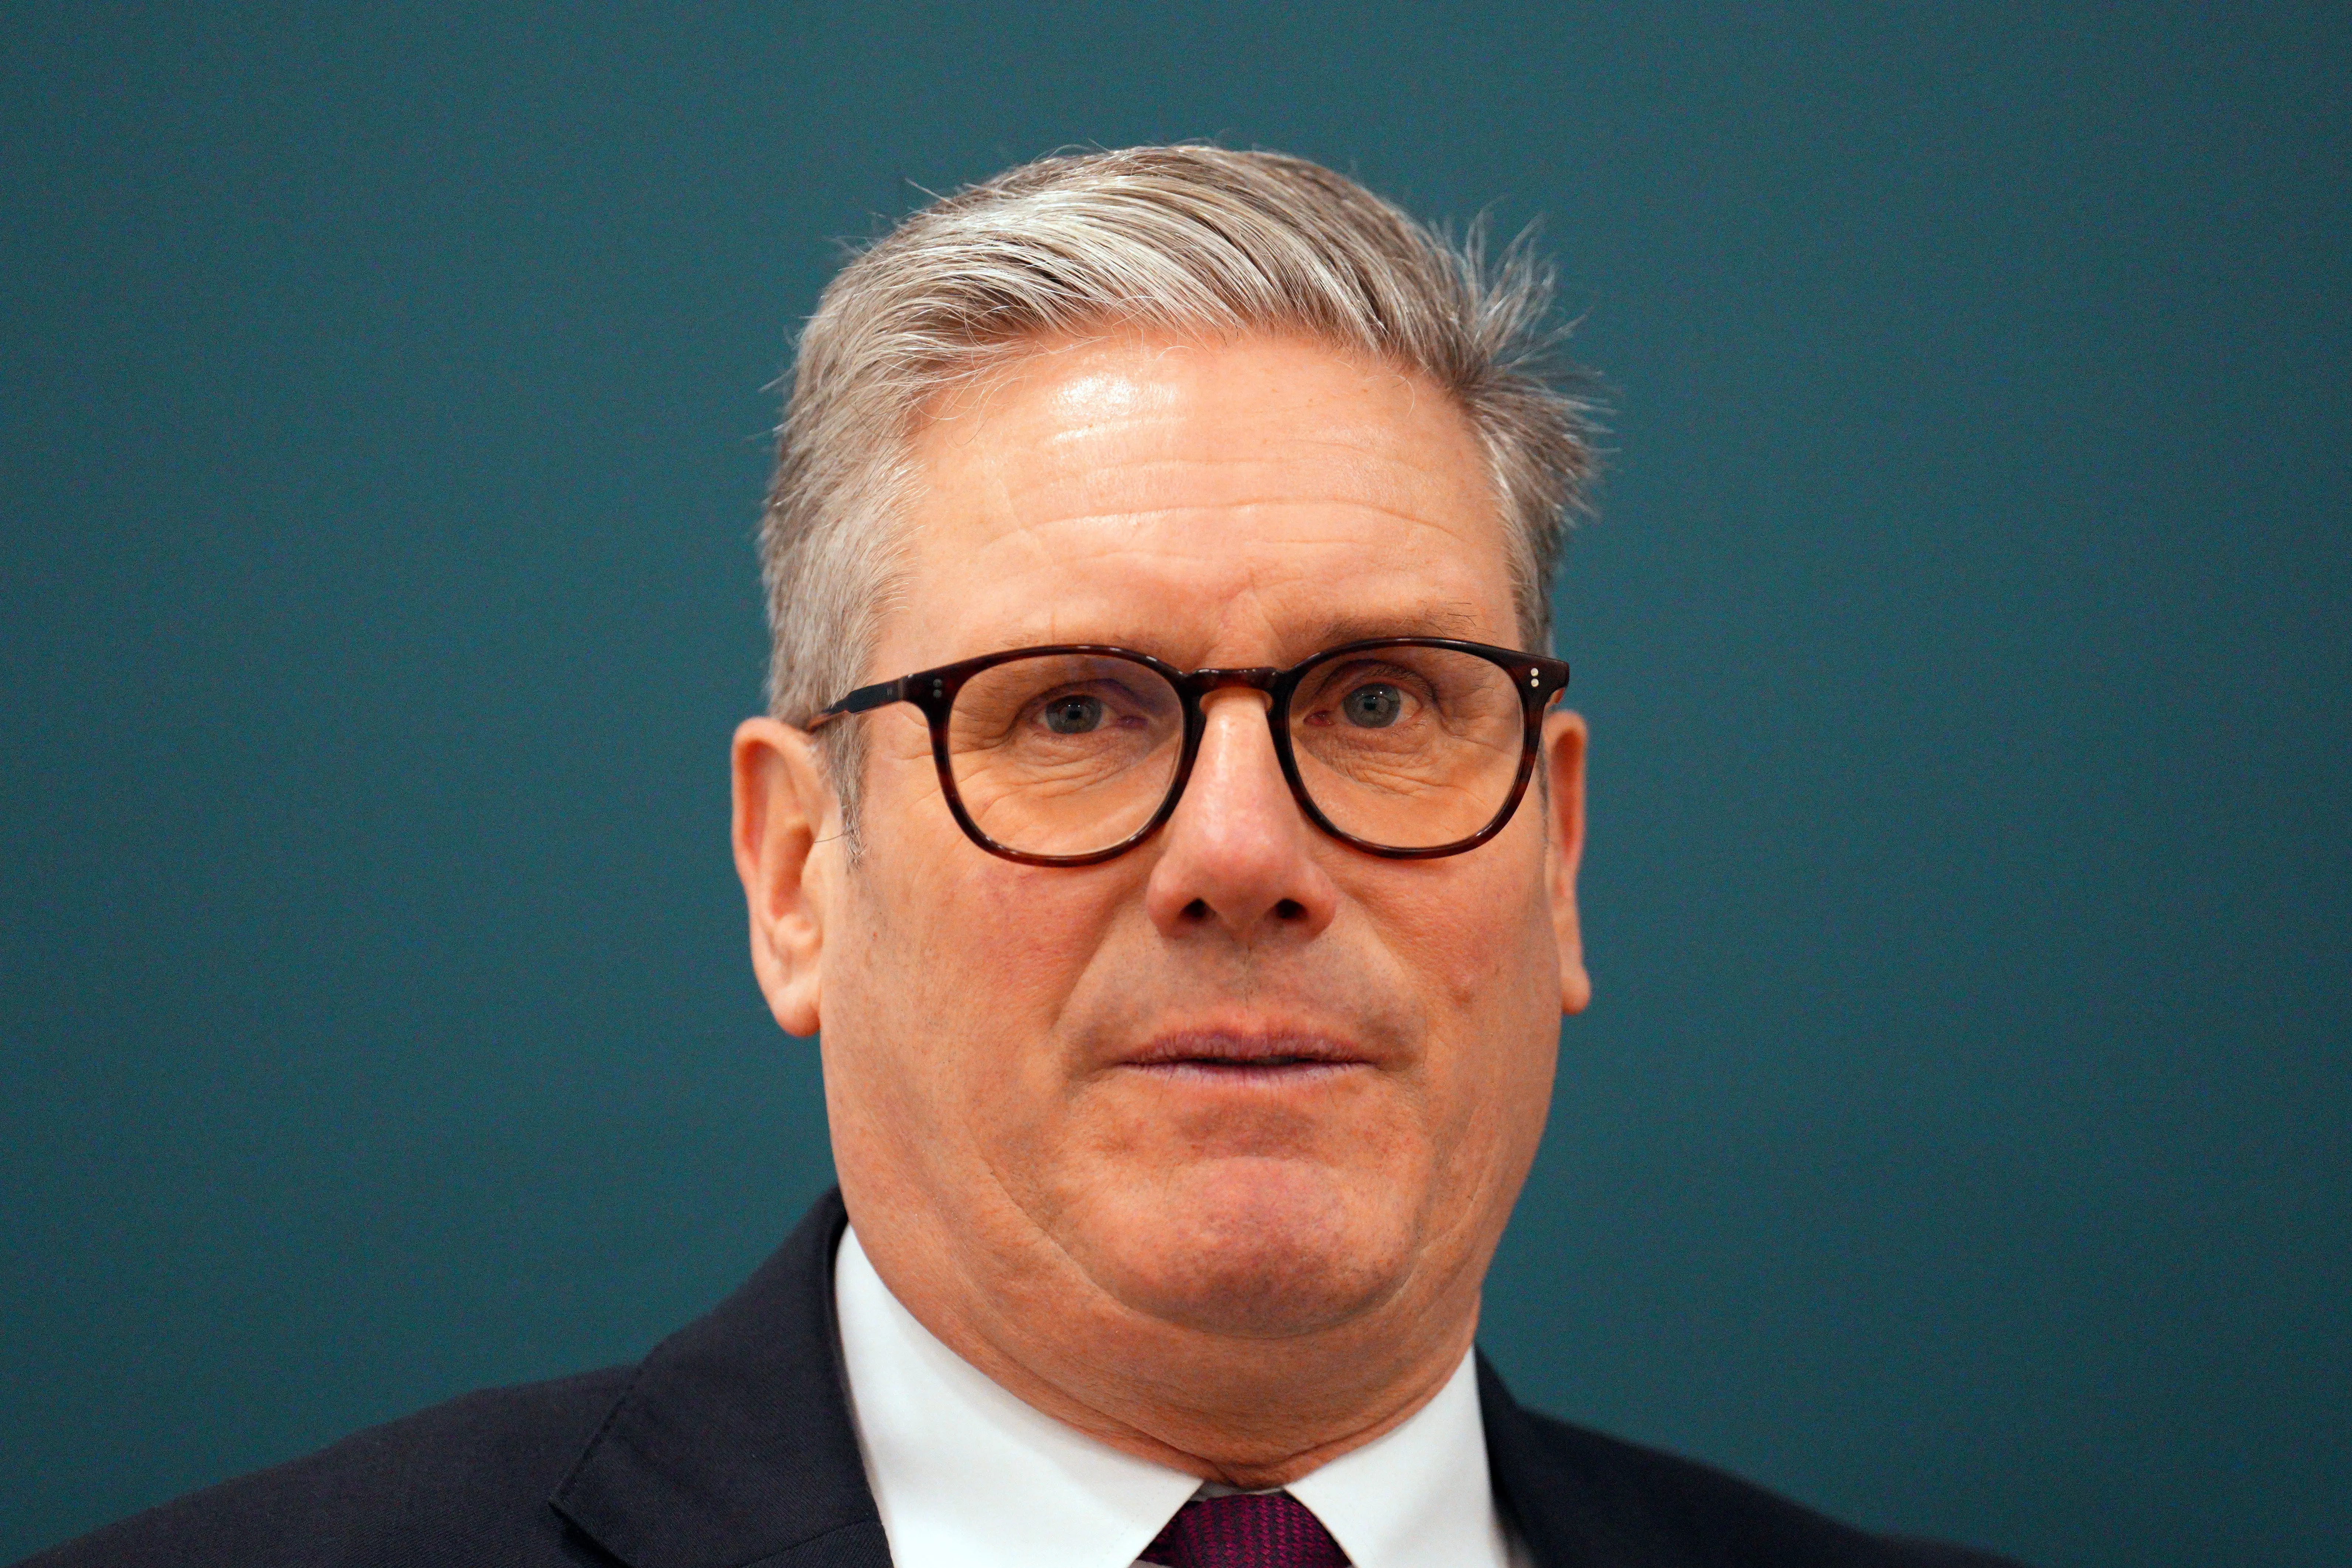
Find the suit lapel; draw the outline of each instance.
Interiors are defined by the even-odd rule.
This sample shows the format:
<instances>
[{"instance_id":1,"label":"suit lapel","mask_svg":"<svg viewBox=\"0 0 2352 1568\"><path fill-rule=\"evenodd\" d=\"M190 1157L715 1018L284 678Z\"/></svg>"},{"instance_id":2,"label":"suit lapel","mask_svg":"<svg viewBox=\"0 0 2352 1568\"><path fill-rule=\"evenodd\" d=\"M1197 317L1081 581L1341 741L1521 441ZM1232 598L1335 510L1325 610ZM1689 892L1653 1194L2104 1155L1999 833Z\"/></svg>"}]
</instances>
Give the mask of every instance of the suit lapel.
<instances>
[{"instance_id":1,"label":"suit lapel","mask_svg":"<svg viewBox=\"0 0 2352 1568\"><path fill-rule=\"evenodd\" d=\"M888 1568L887 1541L866 1478L845 1389L832 1286L833 1258L847 1219L837 1190L827 1194L751 1279L714 1310L655 1348L551 1502L574 1527L632 1568Z\"/></svg>"},{"instance_id":2,"label":"suit lapel","mask_svg":"<svg viewBox=\"0 0 2352 1568\"><path fill-rule=\"evenodd\" d=\"M1611 1568L1654 1562L1655 1557L1604 1527L1607 1511L1601 1508L1587 1478L1560 1454L1530 1415L1519 1407L1482 1352L1477 1356L1477 1375L1489 1469L1499 1504L1540 1568Z\"/></svg>"}]
</instances>

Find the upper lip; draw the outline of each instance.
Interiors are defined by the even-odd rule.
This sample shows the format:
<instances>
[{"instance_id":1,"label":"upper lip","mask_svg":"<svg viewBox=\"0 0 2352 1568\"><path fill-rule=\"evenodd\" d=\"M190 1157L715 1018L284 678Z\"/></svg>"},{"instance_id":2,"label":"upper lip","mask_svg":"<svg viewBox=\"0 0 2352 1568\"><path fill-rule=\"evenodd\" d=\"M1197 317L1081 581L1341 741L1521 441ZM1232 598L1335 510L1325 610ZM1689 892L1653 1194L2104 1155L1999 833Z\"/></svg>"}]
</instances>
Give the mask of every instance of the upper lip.
<instances>
[{"instance_id":1,"label":"upper lip","mask_svg":"<svg viewBox=\"0 0 2352 1568\"><path fill-rule=\"evenodd\" d=\"M1367 1052L1348 1041L1312 1032L1202 1029L1166 1032L1121 1058L1121 1065L1166 1066L1183 1064L1227 1064L1238 1066L1339 1065L1364 1063L1371 1059Z\"/></svg>"}]
</instances>

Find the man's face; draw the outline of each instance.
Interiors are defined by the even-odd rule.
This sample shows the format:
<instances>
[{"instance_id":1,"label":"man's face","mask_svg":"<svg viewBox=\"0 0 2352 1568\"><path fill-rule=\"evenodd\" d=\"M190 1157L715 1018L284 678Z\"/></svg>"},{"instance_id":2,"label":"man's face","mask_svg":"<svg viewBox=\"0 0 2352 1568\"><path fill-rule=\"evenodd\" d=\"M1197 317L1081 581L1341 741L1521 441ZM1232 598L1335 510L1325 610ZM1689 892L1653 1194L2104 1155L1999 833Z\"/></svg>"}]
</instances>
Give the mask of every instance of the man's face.
<instances>
[{"instance_id":1,"label":"man's face","mask_svg":"<svg viewBox=\"0 0 2352 1568\"><path fill-rule=\"evenodd\" d=\"M1028 867L989 855L962 836L941 798L923 719L908 704L868 713L862 855L820 841L810 863L822 932L814 992L838 1166L862 1239L901 1294L953 1293L1185 1332L1273 1339L1469 1303L1540 1136L1562 1011L1583 1003L1571 888L1580 825L1581 731L1571 715L1549 719L1543 773L1502 835L1469 853L1422 862L1373 858L1318 833L1294 804L1273 751L1261 692L1212 693L1196 766L1172 819L1126 856L1081 868ZM1181 667L1286 666L1338 641L1423 633L1520 647L1503 531L1473 430L1449 400L1426 384L1305 342L1255 338L1217 347L1131 338L1053 347L935 410L919 436L904 575L866 679L1034 644L1085 642L1138 648ZM1335 1063L1233 1065L1305 1042Z\"/></svg>"}]
</instances>

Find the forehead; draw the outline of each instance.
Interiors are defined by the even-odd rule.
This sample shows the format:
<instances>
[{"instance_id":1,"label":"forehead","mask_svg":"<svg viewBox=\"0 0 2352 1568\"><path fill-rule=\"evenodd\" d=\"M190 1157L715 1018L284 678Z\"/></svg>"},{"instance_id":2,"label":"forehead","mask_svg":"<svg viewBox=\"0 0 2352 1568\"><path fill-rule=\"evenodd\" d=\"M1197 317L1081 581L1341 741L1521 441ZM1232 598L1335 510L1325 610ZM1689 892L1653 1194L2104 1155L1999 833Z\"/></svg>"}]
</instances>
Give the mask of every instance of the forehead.
<instances>
[{"instance_id":1,"label":"forehead","mask_svg":"<svg viewBox=\"0 0 2352 1568\"><path fill-rule=\"evenodd\" d=\"M1475 433L1455 402L1424 380L1310 342L1255 337L1217 344L1126 337L1045 346L935 405L911 444L914 470L901 593L883 635L889 668L915 668L1014 646L1061 641L1116 642L1187 663L1283 661L1349 637L1416 632L1517 641L1506 538Z\"/></svg>"}]
</instances>

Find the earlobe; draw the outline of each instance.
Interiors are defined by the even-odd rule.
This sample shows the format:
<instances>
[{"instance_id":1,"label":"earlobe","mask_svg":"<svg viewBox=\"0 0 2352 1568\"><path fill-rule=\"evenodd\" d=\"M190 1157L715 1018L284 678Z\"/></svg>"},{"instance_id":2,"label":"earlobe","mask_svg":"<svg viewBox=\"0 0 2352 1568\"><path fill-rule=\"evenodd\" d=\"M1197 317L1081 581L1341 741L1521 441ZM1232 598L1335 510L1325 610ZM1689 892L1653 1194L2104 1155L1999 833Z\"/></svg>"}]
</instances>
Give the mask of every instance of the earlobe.
<instances>
[{"instance_id":1,"label":"earlobe","mask_svg":"<svg viewBox=\"0 0 2352 1568\"><path fill-rule=\"evenodd\" d=\"M732 849L748 905L751 950L755 976L781 1027L803 1037L817 1033L827 880L814 849L835 805L807 733L770 719L754 717L739 725L732 744Z\"/></svg>"},{"instance_id":2,"label":"earlobe","mask_svg":"<svg viewBox=\"0 0 2352 1568\"><path fill-rule=\"evenodd\" d=\"M1581 1012L1591 1000L1591 984L1583 961L1576 884L1585 832L1585 764L1589 731L1580 715L1564 709L1547 716L1540 764L1549 786L1546 800L1549 889L1561 980L1561 1007L1564 1015Z\"/></svg>"}]
</instances>

